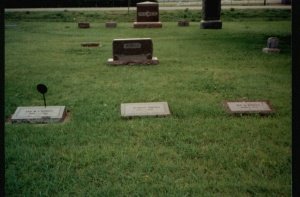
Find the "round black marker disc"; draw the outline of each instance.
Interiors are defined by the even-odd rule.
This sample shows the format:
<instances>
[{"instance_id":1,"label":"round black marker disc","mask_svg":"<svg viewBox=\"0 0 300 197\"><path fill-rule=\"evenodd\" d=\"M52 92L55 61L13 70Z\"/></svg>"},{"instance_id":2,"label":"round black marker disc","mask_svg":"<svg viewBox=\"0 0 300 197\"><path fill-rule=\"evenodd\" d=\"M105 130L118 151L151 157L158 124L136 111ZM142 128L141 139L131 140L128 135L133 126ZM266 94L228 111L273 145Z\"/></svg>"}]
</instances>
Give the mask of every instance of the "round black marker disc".
<instances>
[{"instance_id":1,"label":"round black marker disc","mask_svg":"<svg viewBox=\"0 0 300 197\"><path fill-rule=\"evenodd\" d=\"M45 94L47 91L47 87L43 84L38 84L37 87L37 89L40 93Z\"/></svg>"}]
</instances>

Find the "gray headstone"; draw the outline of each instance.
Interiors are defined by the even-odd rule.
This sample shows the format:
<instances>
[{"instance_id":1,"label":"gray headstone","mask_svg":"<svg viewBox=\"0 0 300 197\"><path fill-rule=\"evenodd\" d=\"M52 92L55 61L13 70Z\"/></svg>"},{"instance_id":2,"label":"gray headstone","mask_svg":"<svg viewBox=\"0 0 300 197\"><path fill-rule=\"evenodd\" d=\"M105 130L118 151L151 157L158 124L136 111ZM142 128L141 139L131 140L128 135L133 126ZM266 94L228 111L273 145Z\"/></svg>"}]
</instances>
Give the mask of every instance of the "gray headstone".
<instances>
[{"instance_id":1,"label":"gray headstone","mask_svg":"<svg viewBox=\"0 0 300 197\"><path fill-rule=\"evenodd\" d=\"M274 113L274 111L271 106L269 102L270 101L226 101L225 104L225 106L229 113L234 114L251 114L255 113L260 114L270 114Z\"/></svg>"},{"instance_id":2,"label":"gray headstone","mask_svg":"<svg viewBox=\"0 0 300 197\"><path fill-rule=\"evenodd\" d=\"M26 107L18 107L13 115L11 119L12 123L51 123L62 122L64 119L66 115L66 111L65 106L49 106L45 107L37 106L30 106Z\"/></svg>"},{"instance_id":3,"label":"gray headstone","mask_svg":"<svg viewBox=\"0 0 300 197\"><path fill-rule=\"evenodd\" d=\"M138 64L158 64L158 59L155 57L153 57L153 46L152 39L150 38L129 38L127 39L114 39L113 42L113 58L108 59L108 64L117 65Z\"/></svg>"},{"instance_id":4,"label":"gray headstone","mask_svg":"<svg viewBox=\"0 0 300 197\"><path fill-rule=\"evenodd\" d=\"M279 39L276 37L269 37L267 41L267 47L265 48L263 48L263 52L268 53L276 53L280 52L280 49L278 47L279 43Z\"/></svg>"},{"instance_id":5,"label":"gray headstone","mask_svg":"<svg viewBox=\"0 0 300 197\"><path fill-rule=\"evenodd\" d=\"M159 3L146 1L146 2L137 3L137 19L135 23L134 21L134 28L160 28L162 27L162 23L159 20L159 5L157 4Z\"/></svg>"},{"instance_id":6,"label":"gray headstone","mask_svg":"<svg viewBox=\"0 0 300 197\"><path fill-rule=\"evenodd\" d=\"M201 28L206 29L221 29L222 27L222 23L220 19L221 11L221 0L202 0L202 13Z\"/></svg>"},{"instance_id":7,"label":"gray headstone","mask_svg":"<svg viewBox=\"0 0 300 197\"><path fill-rule=\"evenodd\" d=\"M150 102L148 103L122 103L121 106L121 115L122 117L147 116L165 116L170 115L170 112L169 107L167 102Z\"/></svg>"}]
</instances>

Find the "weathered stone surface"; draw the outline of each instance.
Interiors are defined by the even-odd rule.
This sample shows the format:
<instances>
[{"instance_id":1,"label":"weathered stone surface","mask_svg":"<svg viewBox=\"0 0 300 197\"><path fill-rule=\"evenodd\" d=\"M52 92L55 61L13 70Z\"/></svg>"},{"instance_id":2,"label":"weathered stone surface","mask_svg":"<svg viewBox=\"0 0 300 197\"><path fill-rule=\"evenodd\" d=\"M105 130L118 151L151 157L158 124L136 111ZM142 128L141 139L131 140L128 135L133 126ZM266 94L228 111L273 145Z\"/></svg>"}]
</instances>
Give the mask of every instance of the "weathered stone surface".
<instances>
[{"instance_id":1,"label":"weathered stone surface","mask_svg":"<svg viewBox=\"0 0 300 197\"><path fill-rule=\"evenodd\" d=\"M148 103L122 103L121 106L121 116L124 117L144 116L165 116L170 115L170 112L169 107L167 102L150 102Z\"/></svg>"},{"instance_id":2,"label":"weathered stone surface","mask_svg":"<svg viewBox=\"0 0 300 197\"><path fill-rule=\"evenodd\" d=\"M45 107L37 106L31 106L27 107L18 107L13 115L11 119L12 123L51 123L62 122L64 119L66 115L66 111L65 106L49 106Z\"/></svg>"},{"instance_id":3,"label":"weathered stone surface","mask_svg":"<svg viewBox=\"0 0 300 197\"><path fill-rule=\"evenodd\" d=\"M255 113L262 114L270 114L274 113L274 111L271 106L269 102L264 100L262 101L226 101L224 102L225 106L229 113L234 114L251 114Z\"/></svg>"},{"instance_id":4,"label":"weathered stone surface","mask_svg":"<svg viewBox=\"0 0 300 197\"><path fill-rule=\"evenodd\" d=\"M159 5L157 4L159 3L146 1L146 2L137 3L137 19L135 23L134 21L134 28L161 28L163 23L159 22Z\"/></svg>"},{"instance_id":5,"label":"weathered stone surface","mask_svg":"<svg viewBox=\"0 0 300 197\"><path fill-rule=\"evenodd\" d=\"M97 42L85 42L81 43L81 46L84 47L98 47L99 45L99 43Z\"/></svg>"},{"instance_id":6,"label":"weathered stone surface","mask_svg":"<svg viewBox=\"0 0 300 197\"><path fill-rule=\"evenodd\" d=\"M153 48L152 39L150 38L130 38L126 39L114 39L113 42L113 58L108 59L108 63L111 64L116 65L137 64L158 64L158 59L155 57L153 57Z\"/></svg>"},{"instance_id":7,"label":"weathered stone surface","mask_svg":"<svg viewBox=\"0 0 300 197\"><path fill-rule=\"evenodd\" d=\"M189 21L184 19L178 21L178 26L182 27L189 26Z\"/></svg>"},{"instance_id":8,"label":"weathered stone surface","mask_svg":"<svg viewBox=\"0 0 300 197\"><path fill-rule=\"evenodd\" d=\"M114 21L109 21L105 23L106 28L116 28L117 27L117 23Z\"/></svg>"},{"instance_id":9,"label":"weathered stone surface","mask_svg":"<svg viewBox=\"0 0 300 197\"><path fill-rule=\"evenodd\" d=\"M279 53L280 51L280 49L278 47L279 43L279 39L276 37L270 37L269 39L268 37L267 43L267 47L265 48L263 48L263 52L268 53Z\"/></svg>"},{"instance_id":10,"label":"weathered stone surface","mask_svg":"<svg viewBox=\"0 0 300 197\"><path fill-rule=\"evenodd\" d=\"M222 23L220 19L221 11L221 0L202 0L202 15L201 28L206 29L221 29L222 27Z\"/></svg>"},{"instance_id":11,"label":"weathered stone surface","mask_svg":"<svg viewBox=\"0 0 300 197\"><path fill-rule=\"evenodd\" d=\"M79 22L78 24L78 28L90 28L90 24L87 22Z\"/></svg>"}]
</instances>

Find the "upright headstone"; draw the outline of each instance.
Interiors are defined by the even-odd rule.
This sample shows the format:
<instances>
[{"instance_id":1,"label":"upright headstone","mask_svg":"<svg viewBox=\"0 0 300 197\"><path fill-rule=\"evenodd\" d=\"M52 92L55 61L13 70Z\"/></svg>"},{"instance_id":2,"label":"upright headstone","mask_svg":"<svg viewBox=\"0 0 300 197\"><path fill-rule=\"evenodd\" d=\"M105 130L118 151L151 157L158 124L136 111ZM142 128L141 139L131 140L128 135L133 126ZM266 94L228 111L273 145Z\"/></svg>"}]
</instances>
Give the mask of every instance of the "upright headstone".
<instances>
[{"instance_id":1,"label":"upright headstone","mask_svg":"<svg viewBox=\"0 0 300 197\"><path fill-rule=\"evenodd\" d=\"M162 27L162 23L159 20L159 5L157 4L159 3L146 1L146 2L137 3L137 18L136 22L133 23L134 28L160 28Z\"/></svg>"},{"instance_id":2,"label":"upright headstone","mask_svg":"<svg viewBox=\"0 0 300 197\"><path fill-rule=\"evenodd\" d=\"M221 0L202 0L202 13L201 28L206 29L221 29L222 27L222 21L220 20L221 10Z\"/></svg>"},{"instance_id":3,"label":"upright headstone","mask_svg":"<svg viewBox=\"0 0 300 197\"><path fill-rule=\"evenodd\" d=\"M263 48L263 52L268 53L276 53L280 52L280 49L278 47L279 43L279 39L276 37L269 37L267 41L267 47L265 48Z\"/></svg>"},{"instance_id":4,"label":"upright headstone","mask_svg":"<svg viewBox=\"0 0 300 197\"><path fill-rule=\"evenodd\" d=\"M139 64L157 64L159 63L157 58L153 56L153 46L152 39L150 38L131 38L127 39L114 39L112 44L113 46L113 58L108 59L108 64L115 65Z\"/></svg>"}]
</instances>

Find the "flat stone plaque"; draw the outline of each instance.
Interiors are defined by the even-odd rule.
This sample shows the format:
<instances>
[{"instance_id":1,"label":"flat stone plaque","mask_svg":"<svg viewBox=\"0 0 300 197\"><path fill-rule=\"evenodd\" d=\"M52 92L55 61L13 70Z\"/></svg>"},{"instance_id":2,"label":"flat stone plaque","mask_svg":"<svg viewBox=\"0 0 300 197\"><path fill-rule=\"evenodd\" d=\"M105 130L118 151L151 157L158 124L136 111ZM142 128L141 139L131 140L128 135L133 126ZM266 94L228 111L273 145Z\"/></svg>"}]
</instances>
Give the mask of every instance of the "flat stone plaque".
<instances>
[{"instance_id":1,"label":"flat stone plaque","mask_svg":"<svg viewBox=\"0 0 300 197\"><path fill-rule=\"evenodd\" d=\"M271 106L269 102L270 101L227 101L226 100L225 105L229 113L234 114L250 114L254 113L263 114L269 114L274 113L274 111Z\"/></svg>"},{"instance_id":2,"label":"flat stone plaque","mask_svg":"<svg viewBox=\"0 0 300 197\"><path fill-rule=\"evenodd\" d=\"M124 117L144 116L165 116L170 115L170 111L167 102L151 102L147 103L122 103L121 106L121 116Z\"/></svg>"},{"instance_id":3,"label":"flat stone plaque","mask_svg":"<svg viewBox=\"0 0 300 197\"><path fill-rule=\"evenodd\" d=\"M18 107L15 112L12 116L11 121L12 119L12 123L46 123L61 122L65 119L66 113L65 106L46 106L48 107L40 106L30 106L28 107Z\"/></svg>"}]
</instances>

